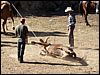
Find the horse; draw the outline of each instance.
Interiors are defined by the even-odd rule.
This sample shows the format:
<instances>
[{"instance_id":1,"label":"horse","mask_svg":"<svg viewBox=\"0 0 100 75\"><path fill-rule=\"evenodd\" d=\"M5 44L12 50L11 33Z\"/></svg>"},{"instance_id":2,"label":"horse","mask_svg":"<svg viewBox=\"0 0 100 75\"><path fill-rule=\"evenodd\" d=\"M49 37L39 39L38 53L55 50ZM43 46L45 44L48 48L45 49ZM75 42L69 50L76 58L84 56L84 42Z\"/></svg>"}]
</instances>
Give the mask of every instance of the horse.
<instances>
[{"instance_id":1,"label":"horse","mask_svg":"<svg viewBox=\"0 0 100 75\"><path fill-rule=\"evenodd\" d=\"M7 19L10 17L12 20L12 27L14 31L14 28L15 30L13 15L14 17L13 12L11 8L11 4L7 1L1 1L1 19L3 19L4 20L2 24L3 29L4 33L6 33L5 29L5 25L6 25L6 29L8 29L6 23L7 23Z\"/></svg>"},{"instance_id":2,"label":"horse","mask_svg":"<svg viewBox=\"0 0 100 75\"><path fill-rule=\"evenodd\" d=\"M87 17L89 13L93 13L96 8L96 2L94 1L81 1L81 3L79 5L79 11L84 18L85 20L85 22L87 26L91 26L88 21L87 18Z\"/></svg>"}]
</instances>

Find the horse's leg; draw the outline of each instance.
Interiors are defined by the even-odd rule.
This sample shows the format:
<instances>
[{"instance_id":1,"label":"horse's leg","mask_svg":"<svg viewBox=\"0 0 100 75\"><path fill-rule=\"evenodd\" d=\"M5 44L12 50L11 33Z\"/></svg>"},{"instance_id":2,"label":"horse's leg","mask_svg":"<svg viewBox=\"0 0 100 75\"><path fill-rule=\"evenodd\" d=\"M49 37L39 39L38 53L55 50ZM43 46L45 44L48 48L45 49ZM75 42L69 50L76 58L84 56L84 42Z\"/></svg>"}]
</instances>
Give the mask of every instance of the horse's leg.
<instances>
[{"instance_id":1,"label":"horse's leg","mask_svg":"<svg viewBox=\"0 0 100 75\"><path fill-rule=\"evenodd\" d=\"M5 24L6 26L6 30L8 30L7 24ZM6 20L6 22L7 22L7 21Z\"/></svg>"},{"instance_id":2,"label":"horse's leg","mask_svg":"<svg viewBox=\"0 0 100 75\"><path fill-rule=\"evenodd\" d=\"M14 24L14 20L12 16L11 18L13 23L12 24L12 28L14 31L15 27Z\"/></svg>"},{"instance_id":3,"label":"horse's leg","mask_svg":"<svg viewBox=\"0 0 100 75\"><path fill-rule=\"evenodd\" d=\"M6 25L5 23L6 29L7 30L8 30L7 23L7 19L6 21Z\"/></svg>"},{"instance_id":4,"label":"horse's leg","mask_svg":"<svg viewBox=\"0 0 100 75\"><path fill-rule=\"evenodd\" d=\"M85 7L83 8L84 12L83 14L85 21L86 25L89 26L90 26L90 25L87 19L88 13Z\"/></svg>"},{"instance_id":5,"label":"horse's leg","mask_svg":"<svg viewBox=\"0 0 100 75\"><path fill-rule=\"evenodd\" d=\"M13 21L12 26L13 31L15 29L14 22L13 15L11 15L12 23Z\"/></svg>"},{"instance_id":6,"label":"horse's leg","mask_svg":"<svg viewBox=\"0 0 100 75\"><path fill-rule=\"evenodd\" d=\"M6 33L5 29L5 25L7 21L7 19L5 19L2 25L4 33Z\"/></svg>"},{"instance_id":7,"label":"horse's leg","mask_svg":"<svg viewBox=\"0 0 100 75\"><path fill-rule=\"evenodd\" d=\"M87 18L87 13L85 16L85 22L87 26L91 26L88 21Z\"/></svg>"}]
</instances>

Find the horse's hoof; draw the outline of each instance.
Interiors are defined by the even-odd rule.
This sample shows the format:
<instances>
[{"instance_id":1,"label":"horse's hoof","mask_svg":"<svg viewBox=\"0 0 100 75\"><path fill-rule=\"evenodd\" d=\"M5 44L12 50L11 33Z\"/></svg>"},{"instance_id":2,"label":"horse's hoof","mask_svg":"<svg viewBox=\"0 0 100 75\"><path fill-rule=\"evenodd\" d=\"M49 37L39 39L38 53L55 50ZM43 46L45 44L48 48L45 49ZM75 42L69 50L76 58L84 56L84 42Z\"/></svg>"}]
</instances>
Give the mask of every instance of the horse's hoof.
<instances>
[{"instance_id":1,"label":"horse's hoof","mask_svg":"<svg viewBox=\"0 0 100 75\"><path fill-rule=\"evenodd\" d=\"M89 24L87 24L85 25L91 27L91 25Z\"/></svg>"},{"instance_id":2,"label":"horse's hoof","mask_svg":"<svg viewBox=\"0 0 100 75\"><path fill-rule=\"evenodd\" d=\"M91 27L91 25L88 26Z\"/></svg>"},{"instance_id":3,"label":"horse's hoof","mask_svg":"<svg viewBox=\"0 0 100 75\"><path fill-rule=\"evenodd\" d=\"M15 30L15 27L13 27L13 30Z\"/></svg>"},{"instance_id":4,"label":"horse's hoof","mask_svg":"<svg viewBox=\"0 0 100 75\"><path fill-rule=\"evenodd\" d=\"M4 35L8 35L9 34L5 32Z\"/></svg>"},{"instance_id":5,"label":"horse's hoof","mask_svg":"<svg viewBox=\"0 0 100 75\"><path fill-rule=\"evenodd\" d=\"M90 27L91 27L90 23L89 25L86 25Z\"/></svg>"},{"instance_id":6,"label":"horse's hoof","mask_svg":"<svg viewBox=\"0 0 100 75\"><path fill-rule=\"evenodd\" d=\"M5 29L8 30L8 28Z\"/></svg>"},{"instance_id":7,"label":"horse's hoof","mask_svg":"<svg viewBox=\"0 0 100 75\"><path fill-rule=\"evenodd\" d=\"M2 32L5 34L6 34L6 31Z\"/></svg>"}]
</instances>

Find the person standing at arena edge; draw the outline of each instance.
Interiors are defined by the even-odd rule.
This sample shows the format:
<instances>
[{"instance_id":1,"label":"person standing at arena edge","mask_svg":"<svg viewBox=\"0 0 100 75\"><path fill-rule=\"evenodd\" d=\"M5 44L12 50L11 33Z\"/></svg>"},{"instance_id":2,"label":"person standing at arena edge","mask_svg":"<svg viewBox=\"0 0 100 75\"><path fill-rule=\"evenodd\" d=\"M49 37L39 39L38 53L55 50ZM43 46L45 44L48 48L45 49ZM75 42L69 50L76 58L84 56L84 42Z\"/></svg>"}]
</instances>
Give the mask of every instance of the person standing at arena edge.
<instances>
[{"instance_id":1,"label":"person standing at arena edge","mask_svg":"<svg viewBox=\"0 0 100 75\"><path fill-rule=\"evenodd\" d=\"M69 47L73 49L74 47L74 32L73 34L74 30L76 21L75 16L73 13L73 11L71 7L66 7L68 8L64 11L68 13L68 31L69 43Z\"/></svg>"},{"instance_id":2,"label":"person standing at arena edge","mask_svg":"<svg viewBox=\"0 0 100 75\"><path fill-rule=\"evenodd\" d=\"M20 22L22 22L18 25L17 26L15 30L15 36L19 38L18 41L18 62L19 60L21 64L23 62L23 58L25 47L25 45L28 41L28 29L26 25L25 24L25 19L23 17Z\"/></svg>"}]
</instances>

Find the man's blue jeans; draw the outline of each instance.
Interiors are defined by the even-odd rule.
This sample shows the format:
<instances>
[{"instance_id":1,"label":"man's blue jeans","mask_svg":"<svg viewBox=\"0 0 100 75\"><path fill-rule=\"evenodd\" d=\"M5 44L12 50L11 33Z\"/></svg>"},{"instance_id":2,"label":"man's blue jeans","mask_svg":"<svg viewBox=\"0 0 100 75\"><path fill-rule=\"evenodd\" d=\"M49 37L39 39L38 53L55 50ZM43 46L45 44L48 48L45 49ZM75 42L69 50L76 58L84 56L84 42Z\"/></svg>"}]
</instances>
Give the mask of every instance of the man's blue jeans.
<instances>
[{"instance_id":1,"label":"man's blue jeans","mask_svg":"<svg viewBox=\"0 0 100 75\"><path fill-rule=\"evenodd\" d=\"M25 48L25 40L22 40L21 38L19 39L18 40L18 60L23 61L23 57Z\"/></svg>"}]
</instances>

